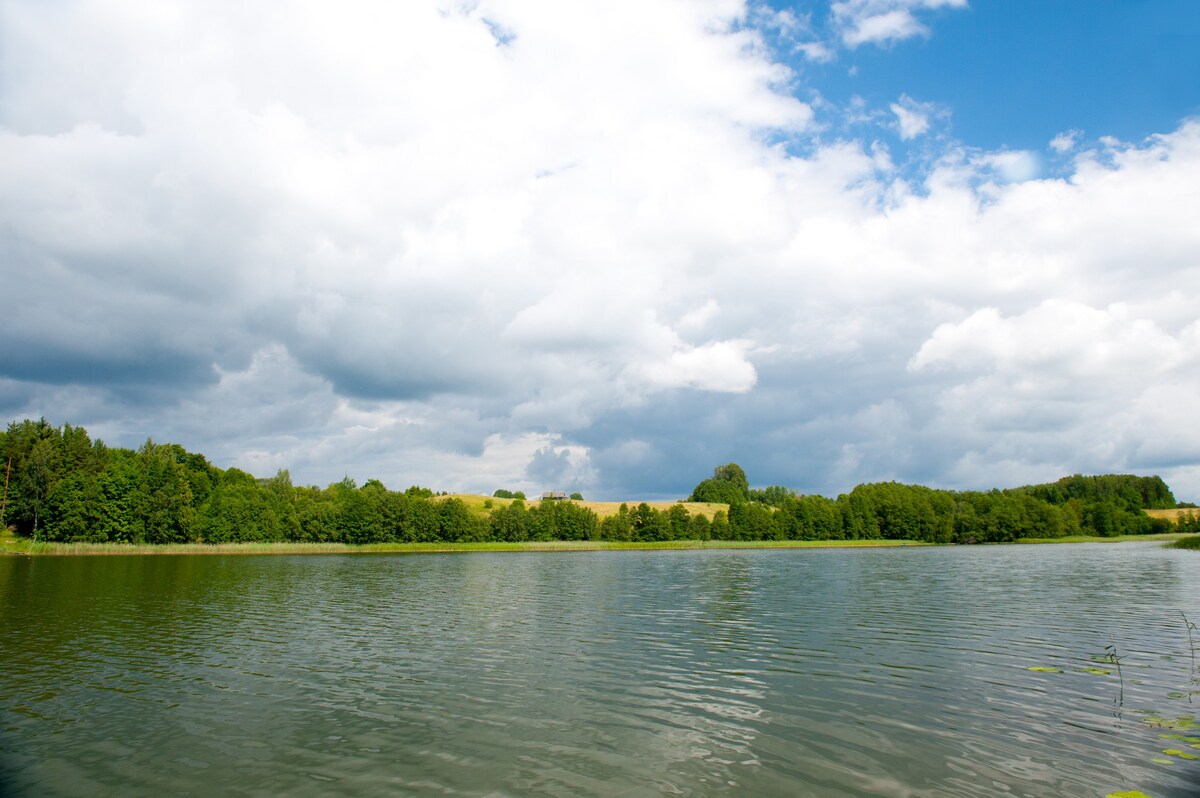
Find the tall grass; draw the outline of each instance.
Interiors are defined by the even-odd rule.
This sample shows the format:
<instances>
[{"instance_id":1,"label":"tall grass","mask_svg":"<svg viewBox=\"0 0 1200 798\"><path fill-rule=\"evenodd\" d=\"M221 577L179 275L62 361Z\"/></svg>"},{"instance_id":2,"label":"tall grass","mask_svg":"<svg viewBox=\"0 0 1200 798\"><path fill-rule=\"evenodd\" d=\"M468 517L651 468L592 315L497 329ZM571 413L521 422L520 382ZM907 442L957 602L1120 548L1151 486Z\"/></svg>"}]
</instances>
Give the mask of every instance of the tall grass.
<instances>
[{"instance_id":1,"label":"tall grass","mask_svg":"<svg viewBox=\"0 0 1200 798\"><path fill-rule=\"evenodd\" d=\"M490 542L387 543L356 545L337 543L252 543L143 545L110 543L35 543L19 540L0 547L5 553L56 556L62 555L227 554L338 554L494 552L721 549L855 547L904 546L929 545L911 541L861 540L847 541L694 541L680 540L653 542L596 541Z\"/></svg>"},{"instance_id":2,"label":"tall grass","mask_svg":"<svg viewBox=\"0 0 1200 798\"><path fill-rule=\"evenodd\" d=\"M1122 535L1109 537L1078 535L1048 538L1019 538L1016 543L1031 544L1076 543L1094 542L1101 543L1111 543L1137 541L1175 541L1181 538L1181 533L1162 533L1158 534L1134 535Z\"/></svg>"}]
</instances>

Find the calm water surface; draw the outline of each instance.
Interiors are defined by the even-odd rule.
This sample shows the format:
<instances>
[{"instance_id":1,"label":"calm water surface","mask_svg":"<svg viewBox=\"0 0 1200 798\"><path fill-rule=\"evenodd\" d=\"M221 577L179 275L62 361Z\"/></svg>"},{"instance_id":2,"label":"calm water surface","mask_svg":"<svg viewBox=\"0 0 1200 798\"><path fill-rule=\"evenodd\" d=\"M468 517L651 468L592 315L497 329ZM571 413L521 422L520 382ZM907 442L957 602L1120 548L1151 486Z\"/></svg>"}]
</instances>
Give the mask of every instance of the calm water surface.
<instances>
[{"instance_id":1,"label":"calm water surface","mask_svg":"<svg viewBox=\"0 0 1200 798\"><path fill-rule=\"evenodd\" d=\"M939 548L429 555L0 558L0 792L6 795L691 796L1102 796L1112 790L1139 789L1155 798L1200 796L1200 762L1162 754L1163 748L1200 752L1162 734L1200 735L1200 726L1175 730L1200 710L1183 611L1200 623L1200 554L1140 544ZM1087 671L1111 644L1121 658L1123 678Z\"/></svg>"}]
</instances>

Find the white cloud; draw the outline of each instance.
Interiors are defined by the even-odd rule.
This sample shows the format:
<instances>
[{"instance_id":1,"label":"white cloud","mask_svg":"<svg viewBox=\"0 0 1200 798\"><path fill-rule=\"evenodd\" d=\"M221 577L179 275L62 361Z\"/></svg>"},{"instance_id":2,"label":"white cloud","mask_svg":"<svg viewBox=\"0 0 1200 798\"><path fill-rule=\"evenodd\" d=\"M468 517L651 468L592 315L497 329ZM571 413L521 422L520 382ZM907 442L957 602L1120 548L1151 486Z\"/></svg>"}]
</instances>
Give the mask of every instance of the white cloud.
<instances>
[{"instance_id":1,"label":"white cloud","mask_svg":"<svg viewBox=\"0 0 1200 798\"><path fill-rule=\"evenodd\" d=\"M819 63L828 63L832 61L836 58L836 51L831 47L819 41L808 41L794 45L794 49L798 52L802 53L807 59Z\"/></svg>"},{"instance_id":2,"label":"white cloud","mask_svg":"<svg viewBox=\"0 0 1200 798\"><path fill-rule=\"evenodd\" d=\"M917 19L916 12L942 8L967 8L967 0L842 0L832 4L832 14L840 30L843 43L852 48L865 44L889 44L917 36L929 36L929 29Z\"/></svg>"},{"instance_id":3,"label":"white cloud","mask_svg":"<svg viewBox=\"0 0 1200 798\"><path fill-rule=\"evenodd\" d=\"M757 381L757 372L747 357L747 350L752 346L748 340L714 342L700 346L680 348L661 359L634 366L633 373L653 384L662 388L690 388L715 392L744 393L752 389Z\"/></svg>"},{"instance_id":4,"label":"white cloud","mask_svg":"<svg viewBox=\"0 0 1200 798\"><path fill-rule=\"evenodd\" d=\"M897 118L900 135L903 140L911 140L926 132L929 127L929 120L927 116L919 111L905 107L894 102L890 108Z\"/></svg>"},{"instance_id":5,"label":"white cloud","mask_svg":"<svg viewBox=\"0 0 1200 798\"><path fill-rule=\"evenodd\" d=\"M975 161L980 167L990 170L994 177L1005 183L1014 183L1030 180L1038 176L1041 166L1036 154L1029 151L1003 151L984 154Z\"/></svg>"},{"instance_id":6,"label":"white cloud","mask_svg":"<svg viewBox=\"0 0 1200 798\"><path fill-rule=\"evenodd\" d=\"M930 129L931 116L940 113L934 104L917 102L907 95L902 95L898 102L890 104L889 108L896 117L899 132L901 139L906 141L914 139L924 134Z\"/></svg>"},{"instance_id":7,"label":"white cloud","mask_svg":"<svg viewBox=\"0 0 1200 798\"><path fill-rule=\"evenodd\" d=\"M1082 131L1074 129L1057 134L1050 142L1049 145L1058 155L1063 155L1072 151L1077 145L1078 140L1082 135Z\"/></svg>"},{"instance_id":8,"label":"white cloud","mask_svg":"<svg viewBox=\"0 0 1200 798\"><path fill-rule=\"evenodd\" d=\"M1117 468L1159 469L1182 480L1179 493L1199 497L1196 441L1185 433L1186 396L1199 395L1198 350L1200 124L1134 144L1106 139L1097 150L1075 147L1064 178L1044 179L1033 153L961 150L932 135L940 111L902 96L893 114L944 155L920 186L895 170L883 146L823 136L738 2L562 3L486 0L466 9L420 3L218 9L202 3L5 5L0 146L0 292L14 300L1 317L0 405L7 413L81 423L119 445L137 445L149 433L260 473L287 466L299 482L378 477L390 485L484 490L529 484L529 463L569 464L577 481L603 493L639 478L639 493L677 493L733 458L762 480L835 493L860 479L885 476L980 488L993 464L999 477ZM845 31L900 11L917 21L948 2L842 2Z\"/></svg>"}]
</instances>

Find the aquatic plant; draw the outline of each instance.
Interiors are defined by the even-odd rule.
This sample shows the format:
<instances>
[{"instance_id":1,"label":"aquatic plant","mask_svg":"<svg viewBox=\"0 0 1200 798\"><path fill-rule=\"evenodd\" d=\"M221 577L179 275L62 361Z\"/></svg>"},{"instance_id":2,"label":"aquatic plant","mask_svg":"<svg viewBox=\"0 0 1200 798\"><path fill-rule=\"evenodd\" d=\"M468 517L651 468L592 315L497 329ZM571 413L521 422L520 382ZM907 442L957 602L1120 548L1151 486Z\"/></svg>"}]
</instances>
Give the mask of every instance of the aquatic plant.
<instances>
[{"instance_id":1,"label":"aquatic plant","mask_svg":"<svg viewBox=\"0 0 1200 798\"><path fill-rule=\"evenodd\" d=\"M1196 674L1195 647L1192 632L1198 628L1189 620L1185 613L1180 610L1180 614L1184 622L1188 640L1188 648L1191 664L1191 673Z\"/></svg>"},{"instance_id":2,"label":"aquatic plant","mask_svg":"<svg viewBox=\"0 0 1200 798\"><path fill-rule=\"evenodd\" d=\"M1112 664L1116 667L1120 682L1118 705L1123 705L1124 687L1123 672L1121 668L1121 658L1118 654L1115 643L1105 647L1105 654L1102 658L1102 661Z\"/></svg>"}]
</instances>

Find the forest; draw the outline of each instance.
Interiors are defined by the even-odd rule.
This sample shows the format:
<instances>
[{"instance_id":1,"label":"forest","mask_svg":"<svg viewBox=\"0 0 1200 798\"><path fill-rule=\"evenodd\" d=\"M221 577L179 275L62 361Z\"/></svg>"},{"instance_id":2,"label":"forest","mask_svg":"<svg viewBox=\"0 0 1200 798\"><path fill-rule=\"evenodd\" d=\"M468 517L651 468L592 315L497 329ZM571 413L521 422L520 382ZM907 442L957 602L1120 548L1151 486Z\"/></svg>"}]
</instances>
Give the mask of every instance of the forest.
<instances>
[{"instance_id":1,"label":"forest","mask_svg":"<svg viewBox=\"0 0 1200 798\"><path fill-rule=\"evenodd\" d=\"M1200 516L1184 516L1176 523L1146 515L1142 510L1176 508L1175 498L1161 478L1130 475L1071 476L1052 483L986 491L951 491L893 482L862 484L835 499L798 493L782 486L752 489L745 473L736 463L719 466L696 486L688 500L728 504L711 519L677 504L664 511L643 503L603 518L573 500L527 502L520 496L489 501L485 512L474 511L462 501L414 486L400 493L372 478L360 486L348 477L324 488L294 485L286 469L262 479L235 468L222 469L177 444L146 443L136 450L106 446L81 427L28 420L11 423L0 435L0 467L5 468L0 523L22 537L48 541L157 544L271 541L348 543L591 540L630 541L704 540L906 540L936 543L985 543L1079 535L1110 536L1174 531L1200 533Z\"/></svg>"}]
</instances>

